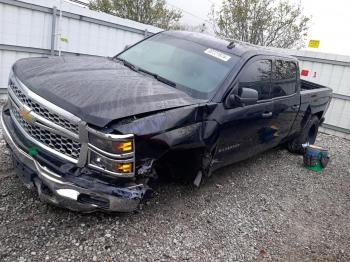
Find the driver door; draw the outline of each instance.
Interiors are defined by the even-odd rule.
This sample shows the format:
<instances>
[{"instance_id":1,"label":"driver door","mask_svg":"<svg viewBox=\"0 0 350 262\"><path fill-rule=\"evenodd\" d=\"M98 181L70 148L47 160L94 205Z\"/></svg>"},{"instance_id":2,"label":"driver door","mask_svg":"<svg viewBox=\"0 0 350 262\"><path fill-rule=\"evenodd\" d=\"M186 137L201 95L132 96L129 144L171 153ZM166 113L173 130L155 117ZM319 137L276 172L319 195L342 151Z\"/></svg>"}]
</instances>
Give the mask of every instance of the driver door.
<instances>
[{"instance_id":1,"label":"driver door","mask_svg":"<svg viewBox=\"0 0 350 262\"><path fill-rule=\"evenodd\" d=\"M273 113L273 102L270 98L272 63L272 59L267 57L254 58L247 63L239 74L233 90L233 94L239 94L239 88L246 88L255 89L258 93L258 100L255 104L243 106L234 106L224 109L221 124L220 135L218 143L216 159L223 165L229 164L246 159L270 148L275 145L275 140L277 130L275 128L272 121Z\"/></svg>"}]
</instances>

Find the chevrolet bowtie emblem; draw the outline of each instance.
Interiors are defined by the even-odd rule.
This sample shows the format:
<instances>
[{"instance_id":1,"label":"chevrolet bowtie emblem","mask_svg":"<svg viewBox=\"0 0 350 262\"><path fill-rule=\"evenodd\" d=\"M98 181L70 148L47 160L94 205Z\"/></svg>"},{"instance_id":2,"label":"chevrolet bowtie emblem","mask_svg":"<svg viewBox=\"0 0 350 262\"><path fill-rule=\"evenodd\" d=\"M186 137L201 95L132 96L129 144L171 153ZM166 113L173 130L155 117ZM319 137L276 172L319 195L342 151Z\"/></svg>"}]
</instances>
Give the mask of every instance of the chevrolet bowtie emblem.
<instances>
[{"instance_id":1,"label":"chevrolet bowtie emblem","mask_svg":"<svg viewBox=\"0 0 350 262\"><path fill-rule=\"evenodd\" d=\"M34 121L34 117L29 113L31 112L23 108L21 108L19 112L20 116L27 122L32 123Z\"/></svg>"}]
</instances>

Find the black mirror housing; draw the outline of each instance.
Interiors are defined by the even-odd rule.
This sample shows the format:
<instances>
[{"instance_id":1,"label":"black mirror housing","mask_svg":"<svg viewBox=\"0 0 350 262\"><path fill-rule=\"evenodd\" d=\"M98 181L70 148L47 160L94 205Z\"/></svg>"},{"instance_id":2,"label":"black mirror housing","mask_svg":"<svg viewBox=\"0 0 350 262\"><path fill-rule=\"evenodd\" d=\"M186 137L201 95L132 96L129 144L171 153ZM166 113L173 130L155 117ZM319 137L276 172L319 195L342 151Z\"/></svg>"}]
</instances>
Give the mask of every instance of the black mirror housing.
<instances>
[{"instance_id":1,"label":"black mirror housing","mask_svg":"<svg viewBox=\"0 0 350 262\"><path fill-rule=\"evenodd\" d=\"M258 99L258 93L255 89L247 88L240 88L240 89L237 95L235 94L231 94L228 98L227 104L231 107L234 106L242 106L251 105L257 103Z\"/></svg>"},{"instance_id":2,"label":"black mirror housing","mask_svg":"<svg viewBox=\"0 0 350 262\"><path fill-rule=\"evenodd\" d=\"M242 88L239 97L238 95L239 102L245 105L249 105L257 103L258 99L258 93L255 89L247 88Z\"/></svg>"}]
</instances>

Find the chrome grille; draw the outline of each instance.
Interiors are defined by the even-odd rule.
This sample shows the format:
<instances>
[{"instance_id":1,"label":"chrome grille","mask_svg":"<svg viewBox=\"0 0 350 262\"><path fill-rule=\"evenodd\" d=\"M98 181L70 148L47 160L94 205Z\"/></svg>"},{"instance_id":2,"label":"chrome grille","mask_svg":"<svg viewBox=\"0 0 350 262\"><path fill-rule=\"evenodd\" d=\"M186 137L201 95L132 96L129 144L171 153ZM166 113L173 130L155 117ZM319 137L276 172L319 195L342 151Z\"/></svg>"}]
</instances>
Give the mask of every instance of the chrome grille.
<instances>
[{"instance_id":1,"label":"chrome grille","mask_svg":"<svg viewBox=\"0 0 350 262\"><path fill-rule=\"evenodd\" d=\"M70 122L70 121L50 111L46 108L40 105L25 95L11 79L9 85L9 86L18 99L24 104L31 108L34 112L52 122L64 128L77 134L78 134L78 125Z\"/></svg>"},{"instance_id":2,"label":"chrome grille","mask_svg":"<svg viewBox=\"0 0 350 262\"><path fill-rule=\"evenodd\" d=\"M23 119L15 107L12 107L11 111L19 124L24 130L26 132L33 138L43 144L63 154L75 159L79 159L80 147L81 149L81 144L77 142L63 136L53 133L38 126L30 124Z\"/></svg>"}]
</instances>

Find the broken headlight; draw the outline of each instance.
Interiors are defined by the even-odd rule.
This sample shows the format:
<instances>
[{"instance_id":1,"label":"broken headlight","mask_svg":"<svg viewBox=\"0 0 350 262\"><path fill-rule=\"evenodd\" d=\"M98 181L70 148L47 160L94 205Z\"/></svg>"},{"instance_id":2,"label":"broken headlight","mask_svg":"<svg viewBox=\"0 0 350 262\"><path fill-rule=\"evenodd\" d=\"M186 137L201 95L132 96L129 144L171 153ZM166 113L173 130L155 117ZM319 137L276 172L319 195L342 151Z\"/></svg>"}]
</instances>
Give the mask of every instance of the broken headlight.
<instances>
[{"instance_id":1,"label":"broken headlight","mask_svg":"<svg viewBox=\"0 0 350 262\"><path fill-rule=\"evenodd\" d=\"M113 135L111 135L112 139L109 139L106 134L106 137L104 137L90 133L89 136L89 143L99 149L112 154L122 155L125 154L132 153L134 149L134 143L132 138L119 138L118 140L114 139L113 139Z\"/></svg>"},{"instance_id":2,"label":"broken headlight","mask_svg":"<svg viewBox=\"0 0 350 262\"><path fill-rule=\"evenodd\" d=\"M90 166L98 170L111 174L115 174L115 173L127 175L125 174L133 174L133 161L112 159L108 157L102 155L94 151L90 150L89 155L89 160Z\"/></svg>"},{"instance_id":3,"label":"broken headlight","mask_svg":"<svg viewBox=\"0 0 350 262\"><path fill-rule=\"evenodd\" d=\"M126 177L130 177L134 175L134 136L131 134L124 135L112 134L106 134L95 130L89 129L88 140L89 138L89 166L93 168L101 171L111 175L121 176Z\"/></svg>"}]
</instances>

